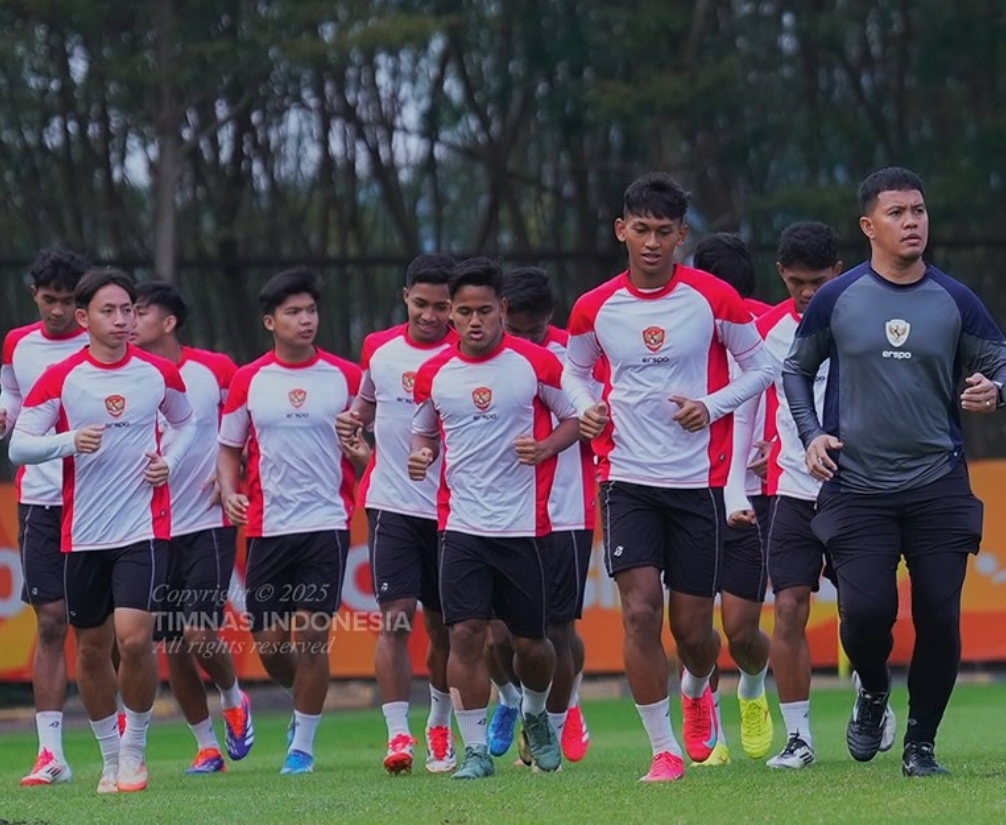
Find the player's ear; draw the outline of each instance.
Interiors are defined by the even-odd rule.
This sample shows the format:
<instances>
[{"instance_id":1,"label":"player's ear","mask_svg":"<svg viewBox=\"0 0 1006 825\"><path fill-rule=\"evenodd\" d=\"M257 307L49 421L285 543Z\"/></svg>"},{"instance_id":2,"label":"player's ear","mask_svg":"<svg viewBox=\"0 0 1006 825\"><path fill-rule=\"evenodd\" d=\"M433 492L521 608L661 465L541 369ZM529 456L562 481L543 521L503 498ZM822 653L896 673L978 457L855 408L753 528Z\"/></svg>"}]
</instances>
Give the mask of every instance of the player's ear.
<instances>
[{"instance_id":1,"label":"player's ear","mask_svg":"<svg viewBox=\"0 0 1006 825\"><path fill-rule=\"evenodd\" d=\"M272 332L275 330L275 320L274 315L268 314L263 316L263 325L267 331Z\"/></svg>"},{"instance_id":2,"label":"player's ear","mask_svg":"<svg viewBox=\"0 0 1006 825\"><path fill-rule=\"evenodd\" d=\"M683 217L682 220L679 235L677 243L677 246L681 246L687 238L689 231L689 227L687 223L685 223Z\"/></svg>"},{"instance_id":3,"label":"player's ear","mask_svg":"<svg viewBox=\"0 0 1006 825\"><path fill-rule=\"evenodd\" d=\"M177 317L172 314L164 316L163 323L163 327L165 334L171 334L177 329Z\"/></svg>"},{"instance_id":4,"label":"player's ear","mask_svg":"<svg viewBox=\"0 0 1006 825\"><path fill-rule=\"evenodd\" d=\"M509 303L507 297L501 297L500 302L501 312L503 316L506 316L509 307Z\"/></svg>"},{"instance_id":5,"label":"player's ear","mask_svg":"<svg viewBox=\"0 0 1006 825\"><path fill-rule=\"evenodd\" d=\"M408 287L404 287L402 290L402 298L403 302L408 303L409 291Z\"/></svg>"},{"instance_id":6,"label":"player's ear","mask_svg":"<svg viewBox=\"0 0 1006 825\"><path fill-rule=\"evenodd\" d=\"M833 270L833 275L836 277L842 273L844 266L844 262L840 260L835 263Z\"/></svg>"},{"instance_id":7,"label":"player's ear","mask_svg":"<svg viewBox=\"0 0 1006 825\"><path fill-rule=\"evenodd\" d=\"M88 319L87 312L86 308L81 308L79 307L75 309L75 317L77 321L78 325L84 328L88 327L87 321Z\"/></svg>"},{"instance_id":8,"label":"player's ear","mask_svg":"<svg viewBox=\"0 0 1006 825\"><path fill-rule=\"evenodd\" d=\"M624 243L626 239L626 224L624 218L620 217L614 221L614 233L618 241Z\"/></svg>"},{"instance_id":9,"label":"player's ear","mask_svg":"<svg viewBox=\"0 0 1006 825\"><path fill-rule=\"evenodd\" d=\"M859 220L859 225L862 231L867 238L872 239L874 235L874 231L873 222L871 218L867 216L861 216Z\"/></svg>"}]
</instances>

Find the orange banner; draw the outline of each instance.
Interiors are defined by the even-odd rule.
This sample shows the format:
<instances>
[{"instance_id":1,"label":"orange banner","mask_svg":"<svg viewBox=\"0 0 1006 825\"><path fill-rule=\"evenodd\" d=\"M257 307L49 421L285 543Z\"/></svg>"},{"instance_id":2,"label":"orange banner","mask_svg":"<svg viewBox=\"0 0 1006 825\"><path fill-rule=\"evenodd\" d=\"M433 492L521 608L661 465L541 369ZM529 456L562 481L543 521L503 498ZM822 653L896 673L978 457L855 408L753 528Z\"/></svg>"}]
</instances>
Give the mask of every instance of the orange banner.
<instances>
[{"instance_id":1,"label":"orange banner","mask_svg":"<svg viewBox=\"0 0 1006 825\"><path fill-rule=\"evenodd\" d=\"M972 562L964 593L962 629L964 660L977 663L1006 661L1006 636L1000 629L1006 626L1006 510L986 506L983 551ZM373 657L379 622L372 586L366 544L366 520L360 511L352 524L352 543L343 595L343 607L336 619L330 658L330 673L335 678L372 677ZM0 485L0 681L29 681L35 636L33 612L20 601L22 577L17 548L16 496L13 485ZM622 634L617 588L604 572L600 549L596 547L586 588L585 613L580 628L587 650L588 673L617 673L622 671ZM223 635L232 652L242 679L267 678L241 620L244 560L242 549L234 573L227 627ZM835 591L826 585L813 604L808 632L814 667L834 667L838 662L836 600ZM976 462L972 467L972 481L976 494L986 502L994 502L996 493L1006 488L1006 461ZM899 620L895 630L894 663L907 663L913 644L907 581L902 578ZM415 674L424 674L426 637L420 621L410 643ZM763 627L770 632L772 624L771 594L763 612ZM721 665L728 669L734 666L724 648ZM73 669L72 643L68 643L72 675Z\"/></svg>"}]
</instances>

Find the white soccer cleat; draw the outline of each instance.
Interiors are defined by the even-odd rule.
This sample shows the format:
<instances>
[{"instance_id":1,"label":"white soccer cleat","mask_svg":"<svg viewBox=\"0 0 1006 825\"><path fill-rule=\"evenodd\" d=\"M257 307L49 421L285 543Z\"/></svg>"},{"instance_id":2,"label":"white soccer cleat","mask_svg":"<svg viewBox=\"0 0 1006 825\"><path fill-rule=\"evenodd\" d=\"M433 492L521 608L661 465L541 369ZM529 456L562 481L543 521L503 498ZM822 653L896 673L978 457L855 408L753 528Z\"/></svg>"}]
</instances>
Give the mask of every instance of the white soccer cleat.
<instances>
[{"instance_id":1,"label":"white soccer cleat","mask_svg":"<svg viewBox=\"0 0 1006 825\"><path fill-rule=\"evenodd\" d=\"M122 793L135 792L145 790L148 785L148 771L145 762L142 758L124 754L120 754L120 761L117 782L118 791Z\"/></svg>"},{"instance_id":2,"label":"white soccer cleat","mask_svg":"<svg viewBox=\"0 0 1006 825\"><path fill-rule=\"evenodd\" d=\"M813 748L798 735L794 733L790 735L788 742L781 752L767 761L767 766L776 769L799 769L811 766L816 760Z\"/></svg>"},{"instance_id":3,"label":"white soccer cleat","mask_svg":"<svg viewBox=\"0 0 1006 825\"><path fill-rule=\"evenodd\" d=\"M97 787L97 793L102 794L111 794L118 793L119 789L118 784L118 772L117 768L105 768L102 774Z\"/></svg>"},{"instance_id":4,"label":"white soccer cleat","mask_svg":"<svg viewBox=\"0 0 1006 825\"><path fill-rule=\"evenodd\" d=\"M48 749L43 749L38 755L31 772L21 779L20 784L25 787L47 785L69 782L72 777L72 773L68 765L54 756Z\"/></svg>"},{"instance_id":5,"label":"white soccer cleat","mask_svg":"<svg viewBox=\"0 0 1006 825\"><path fill-rule=\"evenodd\" d=\"M883 731L880 752L887 752L893 747L896 738L897 726L895 714L889 703L883 720Z\"/></svg>"}]
</instances>

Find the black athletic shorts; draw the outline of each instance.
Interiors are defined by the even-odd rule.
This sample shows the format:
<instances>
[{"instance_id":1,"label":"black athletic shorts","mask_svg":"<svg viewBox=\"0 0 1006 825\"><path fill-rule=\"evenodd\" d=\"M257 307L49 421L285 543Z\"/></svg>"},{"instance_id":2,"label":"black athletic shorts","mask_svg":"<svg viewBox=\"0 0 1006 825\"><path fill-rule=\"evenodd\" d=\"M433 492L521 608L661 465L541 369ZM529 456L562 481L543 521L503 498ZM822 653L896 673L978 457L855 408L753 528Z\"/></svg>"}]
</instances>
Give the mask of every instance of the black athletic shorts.
<instances>
[{"instance_id":1,"label":"black athletic shorts","mask_svg":"<svg viewBox=\"0 0 1006 825\"><path fill-rule=\"evenodd\" d=\"M439 539L436 520L406 515L386 510L368 509L370 563L373 576L374 591L379 604L405 599L419 599L425 609L440 612L438 563Z\"/></svg>"},{"instance_id":2,"label":"black athletic shorts","mask_svg":"<svg viewBox=\"0 0 1006 825\"><path fill-rule=\"evenodd\" d=\"M61 548L61 524L62 508L57 506L32 505L18 503L19 544L23 576L22 601L31 605L42 605L60 601L65 598L64 583L65 555Z\"/></svg>"},{"instance_id":3,"label":"black athletic shorts","mask_svg":"<svg viewBox=\"0 0 1006 825\"><path fill-rule=\"evenodd\" d=\"M759 603L764 601L767 584L767 568L765 555L766 537L771 516L771 497L760 495L749 497L757 518L757 524L751 527L735 528L725 524L724 547L720 577L720 590L738 598Z\"/></svg>"},{"instance_id":4,"label":"black athletic shorts","mask_svg":"<svg viewBox=\"0 0 1006 825\"><path fill-rule=\"evenodd\" d=\"M301 611L334 615L339 609L349 547L349 532L345 530L330 530L249 539L245 584L245 608L252 631L264 630L284 621L293 613Z\"/></svg>"},{"instance_id":5,"label":"black athletic shorts","mask_svg":"<svg viewBox=\"0 0 1006 825\"><path fill-rule=\"evenodd\" d=\"M669 589L688 595L713 598L717 592L723 548L723 525L725 520L722 488L687 489L663 488L618 481L601 483L601 507L604 526L605 561L609 575L616 577L619 572L648 565L662 571L665 584Z\"/></svg>"},{"instance_id":6,"label":"black athletic shorts","mask_svg":"<svg viewBox=\"0 0 1006 825\"><path fill-rule=\"evenodd\" d=\"M811 524L816 515L816 502L778 494L774 502L768 542L768 567L773 593L796 587L808 587L815 592L819 590L822 575L834 581L826 549L814 533Z\"/></svg>"},{"instance_id":7,"label":"black athletic shorts","mask_svg":"<svg viewBox=\"0 0 1006 825\"><path fill-rule=\"evenodd\" d=\"M593 545L593 530L570 530L554 532L541 539L542 555L545 565L549 598L548 609L548 620L553 623L563 624L582 618L585 585L588 573Z\"/></svg>"},{"instance_id":8,"label":"black athletic shorts","mask_svg":"<svg viewBox=\"0 0 1006 825\"><path fill-rule=\"evenodd\" d=\"M512 634L524 638L538 639L545 637L548 605L547 584L543 558L542 540L528 537L499 537L477 536L447 530L440 535L440 591L443 619L446 625L474 619L490 620L496 617L504 622Z\"/></svg>"}]
</instances>

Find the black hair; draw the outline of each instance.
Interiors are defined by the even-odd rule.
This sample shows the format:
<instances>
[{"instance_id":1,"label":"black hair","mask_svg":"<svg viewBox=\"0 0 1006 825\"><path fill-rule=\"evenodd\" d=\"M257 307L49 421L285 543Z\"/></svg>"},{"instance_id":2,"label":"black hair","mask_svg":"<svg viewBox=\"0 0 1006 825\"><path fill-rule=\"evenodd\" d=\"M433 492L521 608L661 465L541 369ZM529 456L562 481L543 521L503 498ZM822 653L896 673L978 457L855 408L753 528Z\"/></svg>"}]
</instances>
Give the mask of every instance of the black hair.
<instances>
[{"instance_id":1,"label":"black hair","mask_svg":"<svg viewBox=\"0 0 1006 825\"><path fill-rule=\"evenodd\" d=\"M503 283L503 275L499 263L483 256L478 256L463 260L456 264L449 280L450 297L453 299L459 290L466 286L482 286L491 287L498 297L502 297Z\"/></svg>"},{"instance_id":2,"label":"black hair","mask_svg":"<svg viewBox=\"0 0 1006 825\"><path fill-rule=\"evenodd\" d=\"M693 257L693 263L695 267L710 273L731 285L743 297L747 298L753 295L756 283L755 263L749 249L738 234L720 232L703 239L696 248Z\"/></svg>"},{"instance_id":3,"label":"black hair","mask_svg":"<svg viewBox=\"0 0 1006 825\"><path fill-rule=\"evenodd\" d=\"M422 254L413 259L406 270L406 286L410 288L418 283L439 284L447 284L457 262L453 256L444 254Z\"/></svg>"},{"instance_id":4,"label":"black hair","mask_svg":"<svg viewBox=\"0 0 1006 825\"><path fill-rule=\"evenodd\" d=\"M260 307L264 315L274 314L276 308L291 296L304 293L308 294L317 302L320 297L320 286L317 274L309 268L301 266L282 271L272 276L261 289L258 296Z\"/></svg>"},{"instance_id":5,"label":"black hair","mask_svg":"<svg viewBox=\"0 0 1006 825\"><path fill-rule=\"evenodd\" d=\"M89 269L89 264L83 256L62 247L54 247L40 251L28 269L28 277L31 283L36 289L47 288L59 289L71 292L75 290L82 276Z\"/></svg>"},{"instance_id":6,"label":"black hair","mask_svg":"<svg viewBox=\"0 0 1006 825\"><path fill-rule=\"evenodd\" d=\"M143 306L156 306L163 310L166 314L174 316L176 320L176 329L182 328L187 318L188 307L182 295L173 285L160 281L153 281L140 284L137 288L136 304Z\"/></svg>"},{"instance_id":7,"label":"black hair","mask_svg":"<svg viewBox=\"0 0 1006 825\"><path fill-rule=\"evenodd\" d=\"M792 224L785 228L780 237L776 258L779 265L785 268L799 267L814 271L821 270L835 266L839 260L839 239L836 231L829 225L816 221L801 221Z\"/></svg>"},{"instance_id":8,"label":"black hair","mask_svg":"<svg viewBox=\"0 0 1006 825\"><path fill-rule=\"evenodd\" d=\"M78 282L74 291L74 298L76 307L86 309L94 298L97 292L106 286L113 285L120 287L127 293L131 302L135 303L137 295L135 282L131 276L121 270L112 268L93 268L84 272Z\"/></svg>"},{"instance_id":9,"label":"black hair","mask_svg":"<svg viewBox=\"0 0 1006 825\"><path fill-rule=\"evenodd\" d=\"M632 215L641 217L650 216L661 219L683 219L687 211L689 203L688 194L672 179L666 173L652 172L637 179L625 190L623 202L623 218Z\"/></svg>"},{"instance_id":10,"label":"black hair","mask_svg":"<svg viewBox=\"0 0 1006 825\"><path fill-rule=\"evenodd\" d=\"M508 312L524 314L535 318L549 316L554 312L554 300L547 272L542 268L531 266L513 268L503 278L502 296L508 301Z\"/></svg>"},{"instance_id":11,"label":"black hair","mask_svg":"<svg viewBox=\"0 0 1006 825\"><path fill-rule=\"evenodd\" d=\"M863 180L858 189L857 196L861 214L866 215L873 209L880 194L887 191L906 191L917 190L924 195L923 184L918 175L907 169L900 167L888 167L871 173Z\"/></svg>"}]
</instances>

